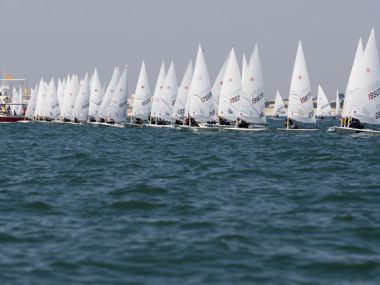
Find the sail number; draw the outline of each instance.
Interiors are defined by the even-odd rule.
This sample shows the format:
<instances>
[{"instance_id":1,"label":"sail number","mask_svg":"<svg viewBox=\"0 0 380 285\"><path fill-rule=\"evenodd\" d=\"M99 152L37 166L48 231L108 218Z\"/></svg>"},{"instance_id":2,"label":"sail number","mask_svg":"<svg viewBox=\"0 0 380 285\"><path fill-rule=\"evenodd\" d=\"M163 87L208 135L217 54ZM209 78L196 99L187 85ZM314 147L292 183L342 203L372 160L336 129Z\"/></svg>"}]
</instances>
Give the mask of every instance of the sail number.
<instances>
[{"instance_id":1,"label":"sail number","mask_svg":"<svg viewBox=\"0 0 380 285\"><path fill-rule=\"evenodd\" d=\"M311 97L312 95L310 91L308 94L300 98L300 102L303 103L307 102Z\"/></svg>"},{"instance_id":2,"label":"sail number","mask_svg":"<svg viewBox=\"0 0 380 285\"><path fill-rule=\"evenodd\" d=\"M256 104L257 103L262 99L264 98L264 95L262 91L259 95L253 98L252 99L252 104Z\"/></svg>"},{"instance_id":3,"label":"sail number","mask_svg":"<svg viewBox=\"0 0 380 285\"><path fill-rule=\"evenodd\" d=\"M144 106L150 103L151 99L150 96L149 98L142 102L142 106Z\"/></svg>"},{"instance_id":4,"label":"sail number","mask_svg":"<svg viewBox=\"0 0 380 285\"><path fill-rule=\"evenodd\" d=\"M240 99L240 95L236 95L230 98L230 103L234 103L239 101Z\"/></svg>"},{"instance_id":5,"label":"sail number","mask_svg":"<svg viewBox=\"0 0 380 285\"><path fill-rule=\"evenodd\" d=\"M202 97L201 98L201 102L204 103L211 99L212 97L211 91L210 93L209 93L206 95Z\"/></svg>"},{"instance_id":6,"label":"sail number","mask_svg":"<svg viewBox=\"0 0 380 285\"><path fill-rule=\"evenodd\" d=\"M370 100L374 99L380 95L380 88L378 88L378 89L369 93L368 96L369 100Z\"/></svg>"}]
</instances>

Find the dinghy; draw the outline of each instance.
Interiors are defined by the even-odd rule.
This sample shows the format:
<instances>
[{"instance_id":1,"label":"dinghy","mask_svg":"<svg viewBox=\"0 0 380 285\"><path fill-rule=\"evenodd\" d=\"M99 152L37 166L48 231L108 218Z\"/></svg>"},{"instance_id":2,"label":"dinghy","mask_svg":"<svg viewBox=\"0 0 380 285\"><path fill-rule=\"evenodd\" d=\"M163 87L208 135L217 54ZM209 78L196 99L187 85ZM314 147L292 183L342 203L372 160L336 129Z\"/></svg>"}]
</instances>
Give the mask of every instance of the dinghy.
<instances>
[{"instance_id":1,"label":"dinghy","mask_svg":"<svg viewBox=\"0 0 380 285\"><path fill-rule=\"evenodd\" d=\"M212 94L215 112L215 116L214 120L217 121L217 118L219 101L221 90L223 83L224 76L227 65L228 62L230 57L230 53L229 53L222 66L212 87ZM188 113L186 112L185 112L186 114Z\"/></svg>"},{"instance_id":2,"label":"dinghy","mask_svg":"<svg viewBox=\"0 0 380 285\"><path fill-rule=\"evenodd\" d=\"M335 127L336 132L344 134L349 134L362 133L379 135L380 131L362 127L362 123L373 125L380 125L380 70L377 47L374 29L372 28L365 50L357 65L356 74L353 84L353 92L351 101L351 107L348 113L349 117L348 126Z\"/></svg>"},{"instance_id":3,"label":"dinghy","mask_svg":"<svg viewBox=\"0 0 380 285\"><path fill-rule=\"evenodd\" d=\"M243 84L240 92L235 88L236 91L232 94L239 92L238 111L233 120L236 121L235 127L229 128L225 128L225 130L230 131L256 132L266 130L265 102L262 72L258 46L256 44L251 57L246 71L245 72L245 78L242 80ZM230 80L224 83L226 84L227 88L229 84L232 84Z\"/></svg>"},{"instance_id":4,"label":"dinghy","mask_svg":"<svg viewBox=\"0 0 380 285\"><path fill-rule=\"evenodd\" d=\"M183 124L184 117L186 106L189 90L191 82L193 75L193 70L192 61L190 60L180 85L178 88L178 93L173 110L172 118L175 120L175 124Z\"/></svg>"},{"instance_id":5,"label":"dinghy","mask_svg":"<svg viewBox=\"0 0 380 285\"><path fill-rule=\"evenodd\" d=\"M339 96L339 92L337 88L336 93L336 99L335 116L336 118L340 116L341 114L341 102Z\"/></svg>"},{"instance_id":6,"label":"dinghy","mask_svg":"<svg viewBox=\"0 0 380 285\"><path fill-rule=\"evenodd\" d=\"M278 90L276 93L274 105L273 109L272 114L273 117L268 118L268 119L273 120L283 120L285 119L280 117L286 117L286 111L284 102Z\"/></svg>"},{"instance_id":7,"label":"dinghy","mask_svg":"<svg viewBox=\"0 0 380 285\"><path fill-rule=\"evenodd\" d=\"M99 115L99 113L104 93L102 87L101 83L97 69L95 69L91 79L90 88L89 112L88 116L89 118L89 122L94 122Z\"/></svg>"},{"instance_id":8,"label":"dinghy","mask_svg":"<svg viewBox=\"0 0 380 285\"><path fill-rule=\"evenodd\" d=\"M210 127L202 125L202 123L206 123L209 121L213 120L215 114L213 98L207 66L204 55L201 45L199 45L194 71L193 77L191 83L189 92L188 97L189 102L186 116L184 125L178 127L182 130L199 131L218 131L218 128L214 127Z\"/></svg>"},{"instance_id":9,"label":"dinghy","mask_svg":"<svg viewBox=\"0 0 380 285\"><path fill-rule=\"evenodd\" d=\"M90 90L89 77L87 73L81 83L74 107L73 114L75 124L76 123L82 123L87 121L88 120L89 112Z\"/></svg>"},{"instance_id":10,"label":"dinghy","mask_svg":"<svg viewBox=\"0 0 380 285\"><path fill-rule=\"evenodd\" d=\"M313 101L310 84L308 73L301 42L299 42L297 53L294 66L289 95L288 115L286 122L286 128L277 128L277 130L284 131L298 132L307 131L317 131L320 129L314 128L296 128L296 125L291 125L292 120L303 123L316 124L316 121L314 111Z\"/></svg>"},{"instance_id":11,"label":"dinghy","mask_svg":"<svg viewBox=\"0 0 380 285\"><path fill-rule=\"evenodd\" d=\"M97 121L104 122L105 122L106 119L110 112L109 107L117 84L120 78L120 70L117 66L114 70L113 74L104 94L100 107L97 119Z\"/></svg>"},{"instance_id":12,"label":"dinghy","mask_svg":"<svg viewBox=\"0 0 380 285\"><path fill-rule=\"evenodd\" d=\"M162 91L158 93L158 95L153 104L152 109L150 124L145 125L149 127L154 119L154 125L162 125L166 126L170 125L172 120L173 106L174 106L178 91L178 85L176 73L174 63L172 60L167 73L164 81Z\"/></svg>"},{"instance_id":13,"label":"dinghy","mask_svg":"<svg viewBox=\"0 0 380 285\"><path fill-rule=\"evenodd\" d=\"M225 71L223 79L223 83L221 87L218 109L218 120L219 124L224 125L228 125L236 121L239 115L239 106L242 87L242 81L240 73L239 67L234 49L232 47L230 54Z\"/></svg>"},{"instance_id":14,"label":"dinghy","mask_svg":"<svg viewBox=\"0 0 380 285\"><path fill-rule=\"evenodd\" d=\"M317 102L316 116L322 119L322 118L327 117L331 117L332 113L332 110L330 104L324 91L321 86L322 85L318 85L318 89Z\"/></svg>"},{"instance_id":15,"label":"dinghy","mask_svg":"<svg viewBox=\"0 0 380 285\"><path fill-rule=\"evenodd\" d=\"M27 119L32 120L33 120L34 116L34 112L36 107L37 94L38 86L37 84L35 87L31 89L30 98L26 109L25 116Z\"/></svg>"},{"instance_id":16,"label":"dinghy","mask_svg":"<svg viewBox=\"0 0 380 285\"><path fill-rule=\"evenodd\" d=\"M149 81L148 76L146 69L145 62L143 61L140 71L139 77L137 83L133 99L132 112L130 120L131 121L126 123L126 126L137 127L143 127L143 122L148 120L151 107L151 93Z\"/></svg>"}]
</instances>

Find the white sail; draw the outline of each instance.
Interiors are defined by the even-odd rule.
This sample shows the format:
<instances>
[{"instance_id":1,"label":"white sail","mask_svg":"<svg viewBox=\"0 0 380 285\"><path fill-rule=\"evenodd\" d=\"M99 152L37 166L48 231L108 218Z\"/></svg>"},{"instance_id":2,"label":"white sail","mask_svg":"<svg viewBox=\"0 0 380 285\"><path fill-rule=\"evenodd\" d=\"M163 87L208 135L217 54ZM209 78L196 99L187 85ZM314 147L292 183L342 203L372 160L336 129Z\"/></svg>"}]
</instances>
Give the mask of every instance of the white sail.
<instances>
[{"instance_id":1,"label":"white sail","mask_svg":"<svg viewBox=\"0 0 380 285\"><path fill-rule=\"evenodd\" d=\"M67 93L64 95L63 102L64 106L63 107L63 117L67 119L72 119L73 111L75 102L79 89L79 80L77 75L73 75L71 78L70 82L67 89Z\"/></svg>"},{"instance_id":2,"label":"white sail","mask_svg":"<svg viewBox=\"0 0 380 285\"><path fill-rule=\"evenodd\" d=\"M30 98L28 102L27 109L26 107L25 117L31 120L34 118L34 113L36 106L37 99L37 95L38 85L35 86L35 87L31 89Z\"/></svg>"},{"instance_id":3,"label":"white sail","mask_svg":"<svg viewBox=\"0 0 380 285\"><path fill-rule=\"evenodd\" d=\"M110 110L109 118L113 119L115 123L119 123L119 124L125 121L127 116L128 100L128 92L127 79L128 67L125 67L123 72L119 79L112 97L109 110Z\"/></svg>"},{"instance_id":4,"label":"white sail","mask_svg":"<svg viewBox=\"0 0 380 285\"><path fill-rule=\"evenodd\" d=\"M64 80L62 81L59 77L57 87L57 94L58 106L59 112L60 114L60 109L61 109L60 105L61 105L63 101L63 97L64 91L65 82Z\"/></svg>"},{"instance_id":5,"label":"white sail","mask_svg":"<svg viewBox=\"0 0 380 285\"><path fill-rule=\"evenodd\" d=\"M318 85L317 105L316 114L318 116L331 116L332 114L332 110L330 104L324 91L321 86L322 85Z\"/></svg>"},{"instance_id":6,"label":"white sail","mask_svg":"<svg viewBox=\"0 0 380 285\"><path fill-rule=\"evenodd\" d=\"M279 92L280 91L277 91L274 104L273 113L274 116L278 116L285 115L286 113L285 105L283 100Z\"/></svg>"},{"instance_id":7,"label":"white sail","mask_svg":"<svg viewBox=\"0 0 380 285\"><path fill-rule=\"evenodd\" d=\"M316 123L310 83L307 69L303 51L301 42L299 42L297 53L294 66L290 89L289 96L288 117L297 121L305 123Z\"/></svg>"},{"instance_id":8,"label":"white sail","mask_svg":"<svg viewBox=\"0 0 380 285\"><path fill-rule=\"evenodd\" d=\"M114 70L113 74L105 92L103 98L100 108L99 113L99 117L102 118L106 118L110 113L109 109L112 97L115 89L120 77L120 71L118 66Z\"/></svg>"},{"instance_id":9,"label":"white sail","mask_svg":"<svg viewBox=\"0 0 380 285\"><path fill-rule=\"evenodd\" d=\"M223 83L223 80L225 72L231 53L229 53L222 66L213 85L212 90L212 94L214 105L215 115L219 114L218 113L218 110L220 94ZM185 113L187 113L186 110Z\"/></svg>"},{"instance_id":10,"label":"white sail","mask_svg":"<svg viewBox=\"0 0 380 285\"><path fill-rule=\"evenodd\" d=\"M159 118L166 121L171 121L172 114L178 90L178 84L176 76L176 73L173 61L172 61L166 75L162 90L155 99L156 99L154 106L154 111L152 108L152 117Z\"/></svg>"},{"instance_id":11,"label":"white sail","mask_svg":"<svg viewBox=\"0 0 380 285\"><path fill-rule=\"evenodd\" d=\"M47 107L46 111L45 116L51 119L54 119L58 117L59 115L59 106L57 94L57 89L53 77L49 83L47 91Z\"/></svg>"},{"instance_id":12,"label":"white sail","mask_svg":"<svg viewBox=\"0 0 380 285\"><path fill-rule=\"evenodd\" d=\"M67 75L67 77L65 81L65 83L63 87L63 92L61 100L59 107L60 111L60 117L63 118L64 116L64 112L66 109L65 105L67 100L65 99L68 95L69 97L69 91L71 79L70 75Z\"/></svg>"},{"instance_id":13,"label":"white sail","mask_svg":"<svg viewBox=\"0 0 380 285\"><path fill-rule=\"evenodd\" d=\"M238 117L240 96L241 96L242 82L239 67L234 49L232 48L225 72L219 100L218 112L218 116L224 119L229 120L234 120Z\"/></svg>"},{"instance_id":14,"label":"white sail","mask_svg":"<svg viewBox=\"0 0 380 285\"><path fill-rule=\"evenodd\" d=\"M247 61L245 55L246 54L243 54L242 65L242 82L244 85L244 81L246 77L246 73L248 66Z\"/></svg>"},{"instance_id":15,"label":"white sail","mask_svg":"<svg viewBox=\"0 0 380 285\"><path fill-rule=\"evenodd\" d=\"M198 122L206 122L214 119L215 113L214 105L209 76L205 59L203 51L201 46L199 45L194 71L193 77L192 79L188 96L190 101L189 104L189 109L187 114L193 118Z\"/></svg>"},{"instance_id":16,"label":"white sail","mask_svg":"<svg viewBox=\"0 0 380 285\"><path fill-rule=\"evenodd\" d=\"M88 119L89 109L90 92L89 77L87 73L86 74L82 82L81 81L80 89L77 96L75 104L73 113L73 117L80 121L85 121Z\"/></svg>"},{"instance_id":17,"label":"white sail","mask_svg":"<svg viewBox=\"0 0 380 285\"><path fill-rule=\"evenodd\" d=\"M374 29L372 29L365 49L358 66L357 73L356 87L354 91L351 113L351 116L359 120L363 123L374 124L380 124L380 70L377 47Z\"/></svg>"},{"instance_id":18,"label":"white sail","mask_svg":"<svg viewBox=\"0 0 380 285\"><path fill-rule=\"evenodd\" d=\"M143 62L140 71L139 77L137 83L135 93L133 98L132 113L132 117L139 118L143 120L147 120L151 109L151 91L147 72L144 60Z\"/></svg>"},{"instance_id":19,"label":"white sail","mask_svg":"<svg viewBox=\"0 0 380 285\"><path fill-rule=\"evenodd\" d=\"M165 66L164 62L162 62L156 84L152 99L151 113L150 116L153 117L157 117L158 112L158 108L160 100L160 98L159 100L160 94L163 90L163 86L165 79L166 75Z\"/></svg>"},{"instance_id":20,"label":"white sail","mask_svg":"<svg viewBox=\"0 0 380 285\"><path fill-rule=\"evenodd\" d=\"M37 94L37 98L36 107L34 115L35 117L40 116L42 116L43 108L46 102L46 88L44 80L41 77Z\"/></svg>"},{"instance_id":21,"label":"white sail","mask_svg":"<svg viewBox=\"0 0 380 285\"><path fill-rule=\"evenodd\" d=\"M90 91L89 112L89 117L94 118L98 116L103 97L103 91L101 83L97 69L95 69L92 78L90 86Z\"/></svg>"},{"instance_id":22,"label":"white sail","mask_svg":"<svg viewBox=\"0 0 380 285\"><path fill-rule=\"evenodd\" d=\"M192 61L190 60L180 85L178 88L178 93L174 107L172 117L177 120L182 120L184 117L186 104L188 96L190 86L193 75L193 70Z\"/></svg>"},{"instance_id":23,"label":"white sail","mask_svg":"<svg viewBox=\"0 0 380 285\"><path fill-rule=\"evenodd\" d=\"M262 74L261 65L258 46L256 44L250 60L246 71L246 75L242 88L240 97L239 106L238 118L249 123L266 124L264 91Z\"/></svg>"},{"instance_id":24,"label":"white sail","mask_svg":"<svg viewBox=\"0 0 380 285\"><path fill-rule=\"evenodd\" d=\"M336 93L336 103L335 116L337 116L341 115L341 108L340 106L341 104L339 96L339 92L337 88Z\"/></svg>"},{"instance_id":25,"label":"white sail","mask_svg":"<svg viewBox=\"0 0 380 285\"><path fill-rule=\"evenodd\" d=\"M13 87L11 97L11 102L14 104L19 104L19 94L16 88L17 87ZM17 112L18 110L18 105L11 105L10 108L11 106L11 111L12 115L15 114L19 115L18 114Z\"/></svg>"},{"instance_id":26,"label":"white sail","mask_svg":"<svg viewBox=\"0 0 380 285\"><path fill-rule=\"evenodd\" d=\"M357 71L359 63L360 60L363 55L363 49L362 40L360 37L356 51L354 61L351 70L347 85L346 90L343 107L342 112L342 117L348 117L351 115L352 103L352 98L355 86L355 82L357 77Z\"/></svg>"}]
</instances>

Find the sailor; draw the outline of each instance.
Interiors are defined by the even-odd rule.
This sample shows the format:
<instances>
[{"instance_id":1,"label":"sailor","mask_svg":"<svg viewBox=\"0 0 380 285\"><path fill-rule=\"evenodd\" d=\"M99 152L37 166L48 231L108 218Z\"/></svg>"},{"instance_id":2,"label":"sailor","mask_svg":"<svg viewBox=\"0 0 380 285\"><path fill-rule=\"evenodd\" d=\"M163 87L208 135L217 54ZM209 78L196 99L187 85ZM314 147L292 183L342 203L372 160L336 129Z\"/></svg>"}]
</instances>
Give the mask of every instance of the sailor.
<instances>
[{"instance_id":1,"label":"sailor","mask_svg":"<svg viewBox=\"0 0 380 285\"><path fill-rule=\"evenodd\" d=\"M285 126L287 129L288 125L290 129L298 129L298 125L293 122L292 119L287 119L289 120L285 120Z\"/></svg>"},{"instance_id":2,"label":"sailor","mask_svg":"<svg viewBox=\"0 0 380 285\"><path fill-rule=\"evenodd\" d=\"M364 127L362 123L360 122L361 121L355 118L352 118L349 125L350 128L363 129Z\"/></svg>"}]
</instances>

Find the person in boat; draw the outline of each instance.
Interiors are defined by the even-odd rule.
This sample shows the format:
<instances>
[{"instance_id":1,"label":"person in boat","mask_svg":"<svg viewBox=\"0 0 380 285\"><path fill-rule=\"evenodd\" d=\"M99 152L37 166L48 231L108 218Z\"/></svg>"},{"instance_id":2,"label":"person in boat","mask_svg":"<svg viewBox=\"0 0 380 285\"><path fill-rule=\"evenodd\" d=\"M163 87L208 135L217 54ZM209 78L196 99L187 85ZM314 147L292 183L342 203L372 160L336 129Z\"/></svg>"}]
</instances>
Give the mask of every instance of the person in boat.
<instances>
[{"instance_id":1,"label":"person in boat","mask_svg":"<svg viewBox=\"0 0 380 285\"><path fill-rule=\"evenodd\" d=\"M143 124L143 120L140 118L134 118L136 119L132 122L135 124L143 125L141 124Z\"/></svg>"},{"instance_id":2,"label":"person in boat","mask_svg":"<svg viewBox=\"0 0 380 285\"><path fill-rule=\"evenodd\" d=\"M108 117L107 117L105 122L108 124L112 124L112 126L115 122L112 118Z\"/></svg>"},{"instance_id":3,"label":"person in boat","mask_svg":"<svg viewBox=\"0 0 380 285\"><path fill-rule=\"evenodd\" d=\"M7 111L7 115L11 115L11 108L8 104Z\"/></svg>"},{"instance_id":4,"label":"person in boat","mask_svg":"<svg viewBox=\"0 0 380 285\"><path fill-rule=\"evenodd\" d=\"M294 123L292 119L288 119L286 120L285 121L285 128L294 129L298 129L298 125L295 123Z\"/></svg>"},{"instance_id":5,"label":"person in boat","mask_svg":"<svg viewBox=\"0 0 380 285\"><path fill-rule=\"evenodd\" d=\"M319 118L322 120L324 120L324 117L322 116Z\"/></svg>"},{"instance_id":6,"label":"person in boat","mask_svg":"<svg viewBox=\"0 0 380 285\"><path fill-rule=\"evenodd\" d=\"M246 121L242 120L239 118L237 118L236 125L236 127L241 128L248 128L249 126L249 125Z\"/></svg>"},{"instance_id":7,"label":"person in boat","mask_svg":"<svg viewBox=\"0 0 380 285\"><path fill-rule=\"evenodd\" d=\"M277 118L279 118L279 114L277 113L275 116L275 118L279 119Z\"/></svg>"},{"instance_id":8,"label":"person in boat","mask_svg":"<svg viewBox=\"0 0 380 285\"><path fill-rule=\"evenodd\" d=\"M199 125L194 118L191 117L190 120L191 126L194 127L199 127Z\"/></svg>"},{"instance_id":9,"label":"person in boat","mask_svg":"<svg viewBox=\"0 0 380 285\"><path fill-rule=\"evenodd\" d=\"M352 118L349 125L350 128L361 129L365 128L364 127L364 125L360 122L361 121L355 118Z\"/></svg>"},{"instance_id":10,"label":"person in boat","mask_svg":"<svg viewBox=\"0 0 380 285\"><path fill-rule=\"evenodd\" d=\"M174 124L178 125L182 125L183 123L183 122L177 119L176 119L174 123Z\"/></svg>"},{"instance_id":11,"label":"person in boat","mask_svg":"<svg viewBox=\"0 0 380 285\"><path fill-rule=\"evenodd\" d=\"M219 124L222 125L230 125L230 122L227 120L223 118L219 117Z\"/></svg>"}]
</instances>

